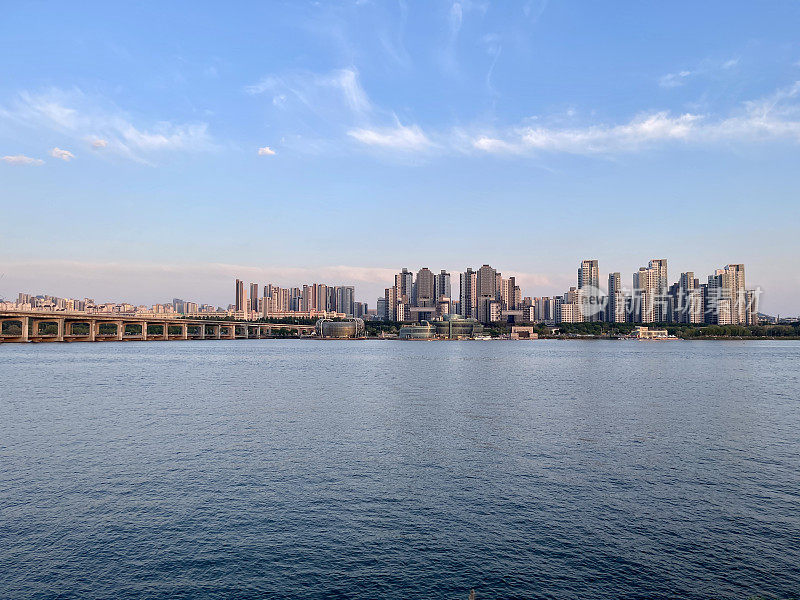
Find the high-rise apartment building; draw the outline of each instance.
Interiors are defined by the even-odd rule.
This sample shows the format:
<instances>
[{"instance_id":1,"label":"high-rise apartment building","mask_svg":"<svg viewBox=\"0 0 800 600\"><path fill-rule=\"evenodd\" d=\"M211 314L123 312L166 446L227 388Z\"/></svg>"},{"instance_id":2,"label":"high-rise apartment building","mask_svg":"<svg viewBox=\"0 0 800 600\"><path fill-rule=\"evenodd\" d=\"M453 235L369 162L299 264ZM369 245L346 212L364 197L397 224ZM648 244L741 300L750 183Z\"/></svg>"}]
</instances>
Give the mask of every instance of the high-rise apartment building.
<instances>
[{"instance_id":1,"label":"high-rise apartment building","mask_svg":"<svg viewBox=\"0 0 800 600\"><path fill-rule=\"evenodd\" d=\"M606 320L613 323L623 323L627 321L625 293L622 288L621 281L621 275L619 272L609 273L608 280L608 293L606 307Z\"/></svg>"},{"instance_id":2,"label":"high-rise apartment building","mask_svg":"<svg viewBox=\"0 0 800 600\"><path fill-rule=\"evenodd\" d=\"M634 321L642 323L663 322L667 320L668 314L668 292L667 259L652 259L647 267L641 267L633 277L633 297L635 304L635 312Z\"/></svg>"},{"instance_id":3,"label":"high-rise apartment building","mask_svg":"<svg viewBox=\"0 0 800 600\"><path fill-rule=\"evenodd\" d=\"M407 268L403 268L401 272L395 275L395 287L397 290L398 296L405 296L410 299L412 297L413 287L413 273L409 272Z\"/></svg>"},{"instance_id":4,"label":"high-rise apartment building","mask_svg":"<svg viewBox=\"0 0 800 600\"><path fill-rule=\"evenodd\" d=\"M333 310L343 313L349 316L355 316L355 309L354 286L335 286L335 306Z\"/></svg>"},{"instance_id":5,"label":"high-rise apartment building","mask_svg":"<svg viewBox=\"0 0 800 600\"><path fill-rule=\"evenodd\" d=\"M376 317L384 321L389 320L388 309L388 302L387 297L389 288L386 288L384 297L378 297L376 303Z\"/></svg>"},{"instance_id":6,"label":"high-rise apartment building","mask_svg":"<svg viewBox=\"0 0 800 600\"><path fill-rule=\"evenodd\" d=\"M600 289L599 265L598 260L583 260L578 270L578 289L589 287Z\"/></svg>"},{"instance_id":7,"label":"high-rise apartment building","mask_svg":"<svg viewBox=\"0 0 800 600\"><path fill-rule=\"evenodd\" d=\"M398 320L397 317L398 293L397 295L398 288L394 286L385 289L385 302L386 306L385 313L385 320L392 321Z\"/></svg>"},{"instance_id":8,"label":"high-rise apartment building","mask_svg":"<svg viewBox=\"0 0 800 600\"><path fill-rule=\"evenodd\" d=\"M250 300L249 309L254 312L258 312L259 306L259 284L250 282L250 289L249 298Z\"/></svg>"},{"instance_id":9,"label":"high-rise apartment building","mask_svg":"<svg viewBox=\"0 0 800 600\"><path fill-rule=\"evenodd\" d=\"M666 322L668 319L668 303L667 294L669 286L667 267L667 259L653 259L649 261L649 268L655 272L656 286L653 303L653 318L655 322Z\"/></svg>"},{"instance_id":10,"label":"high-rise apartment building","mask_svg":"<svg viewBox=\"0 0 800 600\"><path fill-rule=\"evenodd\" d=\"M746 299L745 270L743 264L730 264L721 269L717 270L714 276L722 298L726 298L730 300L730 320L731 324L745 324L747 319L746 316Z\"/></svg>"},{"instance_id":11,"label":"high-rise apartment building","mask_svg":"<svg viewBox=\"0 0 800 600\"><path fill-rule=\"evenodd\" d=\"M674 285L670 287L669 301L670 315L670 320L677 323L683 323L690 324L703 322L703 295L698 282L693 272L685 272L680 275L679 281Z\"/></svg>"},{"instance_id":12,"label":"high-rise apartment building","mask_svg":"<svg viewBox=\"0 0 800 600\"><path fill-rule=\"evenodd\" d=\"M599 292L600 285L598 260L583 260L580 265L577 273L578 289L584 290L582 297L582 304L581 312L585 321L599 321L601 316L601 312Z\"/></svg>"},{"instance_id":13,"label":"high-rise apartment building","mask_svg":"<svg viewBox=\"0 0 800 600\"><path fill-rule=\"evenodd\" d=\"M434 298L438 301L442 296L452 300L451 291L451 274L442 269L439 274L435 275L434 282Z\"/></svg>"},{"instance_id":14,"label":"high-rise apartment building","mask_svg":"<svg viewBox=\"0 0 800 600\"><path fill-rule=\"evenodd\" d=\"M247 302L247 293L244 284L242 280L236 279L235 288L236 286L235 295L235 311L245 311L249 308Z\"/></svg>"},{"instance_id":15,"label":"high-rise apartment building","mask_svg":"<svg viewBox=\"0 0 800 600\"><path fill-rule=\"evenodd\" d=\"M465 272L460 274L460 294L459 296L460 314L466 318L477 318L477 273L468 267Z\"/></svg>"},{"instance_id":16,"label":"high-rise apartment building","mask_svg":"<svg viewBox=\"0 0 800 600\"><path fill-rule=\"evenodd\" d=\"M501 277L497 271L485 263L477 272L476 277L477 303L478 313L477 317L480 322L485 323L491 322L492 315L497 309L491 304L496 302L499 308L500 302L498 301Z\"/></svg>"},{"instance_id":17,"label":"high-rise apartment building","mask_svg":"<svg viewBox=\"0 0 800 600\"><path fill-rule=\"evenodd\" d=\"M435 278L433 273L426 266L418 271L413 291L413 305L417 307L433 307L435 298Z\"/></svg>"},{"instance_id":18,"label":"high-rise apartment building","mask_svg":"<svg viewBox=\"0 0 800 600\"><path fill-rule=\"evenodd\" d=\"M490 296L494 298L496 296L498 287L497 275L497 271L485 263L477 272L476 278L477 292L477 297L486 296Z\"/></svg>"}]
</instances>

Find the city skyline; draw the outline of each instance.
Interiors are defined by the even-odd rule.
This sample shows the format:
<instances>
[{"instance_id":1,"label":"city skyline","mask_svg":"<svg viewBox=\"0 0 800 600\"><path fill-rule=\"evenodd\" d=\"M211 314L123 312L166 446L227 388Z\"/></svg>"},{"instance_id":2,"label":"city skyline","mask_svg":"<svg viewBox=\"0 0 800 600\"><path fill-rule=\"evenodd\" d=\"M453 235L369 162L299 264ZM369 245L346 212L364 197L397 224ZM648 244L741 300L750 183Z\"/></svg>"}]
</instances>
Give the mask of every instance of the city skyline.
<instances>
[{"instance_id":1,"label":"city skyline","mask_svg":"<svg viewBox=\"0 0 800 600\"><path fill-rule=\"evenodd\" d=\"M786 2L765 11L749 3L717 2L627 6L623 17L605 6L539 2L242 4L237 12L222 6L83 4L77 7L23 3L8 5L0 29L6 59L0 67L0 190L7 227L0 239L0 295L10 296L24 289L49 289L145 302L179 295L221 304L229 277L289 284L297 279L357 285L361 301L373 302L396 265L428 263L433 257L452 273L469 264L500 264L524 286L541 285L544 294L558 293L571 278L575 256L595 256L624 274L640 267L637 257L668 255L676 271L708 272L732 260L747 262L749 279L766 290L762 307L772 313L797 313L800 279L792 261L800 252L793 226L800 218L796 165L800 156L800 50L795 29L800 7ZM43 219L30 219L33 208L43 210ZM197 31L215 31L200 43ZM532 233L519 235L521 221Z\"/></svg>"},{"instance_id":2,"label":"city skyline","mask_svg":"<svg viewBox=\"0 0 800 600\"><path fill-rule=\"evenodd\" d=\"M745 264L731 263L716 269L704 280L691 271L681 272L671 284L667 258L655 258L633 273L630 287L624 284L621 272L608 271L607 286L602 286L599 259L584 259L579 263L575 284L563 293L545 297L522 289L514 275L503 277L501 272L487 264L458 273L457 287L453 290L451 273L443 269L436 273L423 266L415 273L406 268L395 274L391 285L378 298L372 310L368 303L356 300L355 286L314 283L282 287L273 283L235 281L233 302L224 307L177 298L168 303L149 306L130 303L97 302L87 297L83 299L20 292L17 299L0 302L7 309L24 309L150 314L222 314L247 319L274 317L355 316L390 321L415 322L436 319L455 313L482 322L553 323L586 322L719 324L758 325L763 289L745 283Z\"/></svg>"}]
</instances>

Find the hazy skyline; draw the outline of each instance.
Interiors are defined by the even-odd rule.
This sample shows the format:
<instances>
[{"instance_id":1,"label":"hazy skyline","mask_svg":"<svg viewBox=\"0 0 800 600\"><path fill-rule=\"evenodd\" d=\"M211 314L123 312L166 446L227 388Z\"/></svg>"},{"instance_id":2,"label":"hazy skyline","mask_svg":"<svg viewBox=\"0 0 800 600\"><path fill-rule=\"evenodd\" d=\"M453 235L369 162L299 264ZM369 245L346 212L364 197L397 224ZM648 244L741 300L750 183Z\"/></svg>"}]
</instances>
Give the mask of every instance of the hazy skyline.
<instances>
[{"instance_id":1,"label":"hazy skyline","mask_svg":"<svg viewBox=\"0 0 800 600\"><path fill-rule=\"evenodd\" d=\"M635 270L653 258L668 258L671 282L684 270L702 279L727 263L745 263L748 287L763 287L762 310L772 313L797 314L800 276L793 263L800 253L797 163L800 158L800 5L715 2L615 7L575 2L278 3L229 6L178 2L167 4L10 4L0 25L0 182L4 227L0 242L0 297L25 291L150 303L178 297L217 304L231 302L234 278L289 286L312 281L356 285L357 299L371 305L400 268L459 271L486 263L517 278L525 296L563 294L582 259L598 258L603 283L608 271L620 271L627 287Z\"/></svg>"}]
</instances>

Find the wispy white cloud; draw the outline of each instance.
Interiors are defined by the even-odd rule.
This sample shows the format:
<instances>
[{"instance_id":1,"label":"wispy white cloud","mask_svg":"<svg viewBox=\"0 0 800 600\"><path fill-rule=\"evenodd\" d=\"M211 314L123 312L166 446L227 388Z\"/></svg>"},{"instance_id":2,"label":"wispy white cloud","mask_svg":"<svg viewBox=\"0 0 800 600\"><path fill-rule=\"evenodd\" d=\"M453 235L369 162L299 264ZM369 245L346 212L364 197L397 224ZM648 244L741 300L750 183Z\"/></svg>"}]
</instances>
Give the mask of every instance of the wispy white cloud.
<instances>
[{"instance_id":1,"label":"wispy white cloud","mask_svg":"<svg viewBox=\"0 0 800 600\"><path fill-rule=\"evenodd\" d=\"M55 146L50 152L51 156L67 162L75 158L74 154L70 151L61 149Z\"/></svg>"},{"instance_id":2,"label":"wispy white cloud","mask_svg":"<svg viewBox=\"0 0 800 600\"><path fill-rule=\"evenodd\" d=\"M360 82L358 72L351 67L322 74L299 72L264 78L256 84L245 89L251 95L269 94L276 119L284 123L293 123L297 129L285 135L287 147L312 153L320 153L320 149L342 151L342 141L330 141L344 136L360 144L402 152L417 151L433 146L432 142L418 125L403 125L396 115L373 104Z\"/></svg>"},{"instance_id":3,"label":"wispy white cloud","mask_svg":"<svg viewBox=\"0 0 800 600\"><path fill-rule=\"evenodd\" d=\"M41 165L45 162L43 160L22 155L7 155L0 158L0 160L8 164L17 165L36 166Z\"/></svg>"},{"instance_id":4,"label":"wispy white cloud","mask_svg":"<svg viewBox=\"0 0 800 600\"><path fill-rule=\"evenodd\" d=\"M659 86L666 88L670 88L682 86L690 75L692 75L692 72L687 70L683 70L679 72L667 74L663 76L659 79Z\"/></svg>"},{"instance_id":5,"label":"wispy white cloud","mask_svg":"<svg viewBox=\"0 0 800 600\"><path fill-rule=\"evenodd\" d=\"M722 71L728 71L738 66L740 61L740 57L735 57L722 61L715 59L705 59L701 61L694 67L690 69L683 69L679 71L663 75L657 80L660 87L669 89L679 87L684 85L690 80L694 78L718 74Z\"/></svg>"},{"instance_id":6,"label":"wispy white cloud","mask_svg":"<svg viewBox=\"0 0 800 600\"><path fill-rule=\"evenodd\" d=\"M256 95L268 93L272 95L272 103L279 107L286 107L290 101L297 102L313 112L324 112L330 107L338 108L345 107L353 114L364 114L373 108L369 99L360 82L356 68L345 68L322 74L300 71L279 75L269 75L255 84L244 87L247 94Z\"/></svg>"},{"instance_id":7,"label":"wispy white cloud","mask_svg":"<svg viewBox=\"0 0 800 600\"><path fill-rule=\"evenodd\" d=\"M516 126L500 132L479 134L471 138L472 147L480 151L497 154L525 154L539 151L578 154L609 154L635 151L661 143L678 142L688 144L709 144L717 142L750 142L787 141L800 144L800 106L789 101L797 98L800 93L800 81L761 99L744 103L742 109L724 118L689 113L674 115L666 111L640 114L626 123L615 125L592 125L584 127L563 128L529 125Z\"/></svg>"},{"instance_id":8,"label":"wispy white cloud","mask_svg":"<svg viewBox=\"0 0 800 600\"><path fill-rule=\"evenodd\" d=\"M676 140L685 139L691 130L692 124L701 117L689 114L672 116L665 112L638 116L625 124L613 126L592 126L584 128L560 129L544 127L526 126L516 128L499 137L486 135L478 136L472 143L476 149L491 153L512 153L517 154L537 150L583 154L593 154L633 150L648 142L659 140Z\"/></svg>"},{"instance_id":9,"label":"wispy white cloud","mask_svg":"<svg viewBox=\"0 0 800 600\"><path fill-rule=\"evenodd\" d=\"M393 127L365 129L367 128L353 129L348 131L348 135L362 143L368 145L407 151L414 150L421 150L429 147L433 144L418 126L404 126L399 124Z\"/></svg>"},{"instance_id":10,"label":"wispy white cloud","mask_svg":"<svg viewBox=\"0 0 800 600\"><path fill-rule=\"evenodd\" d=\"M266 147L262 147L258 148L258 155L261 156L271 156L276 154L276 152L268 146L264 146Z\"/></svg>"},{"instance_id":11,"label":"wispy white cloud","mask_svg":"<svg viewBox=\"0 0 800 600\"><path fill-rule=\"evenodd\" d=\"M10 106L0 108L0 120L29 128L53 131L67 136L76 141L88 141L96 148L107 148L119 154L149 164L156 154L173 151L195 151L212 149L214 145L205 123L177 124L165 121L153 123L146 127L135 125L131 117L106 100L96 97L91 97L76 89L71 90L51 89L42 93L22 92Z\"/></svg>"}]
</instances>

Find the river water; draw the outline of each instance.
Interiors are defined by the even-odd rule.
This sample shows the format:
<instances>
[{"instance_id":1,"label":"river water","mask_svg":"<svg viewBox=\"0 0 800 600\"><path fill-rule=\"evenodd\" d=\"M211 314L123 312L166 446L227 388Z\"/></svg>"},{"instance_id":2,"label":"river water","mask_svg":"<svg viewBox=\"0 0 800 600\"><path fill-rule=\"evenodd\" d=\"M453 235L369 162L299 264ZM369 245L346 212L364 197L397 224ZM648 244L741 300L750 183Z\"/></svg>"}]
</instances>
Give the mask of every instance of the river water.
<instances>
[{"instance_id":1,"label":"river water","mask_svg":"<svg viewBox=\"0 0 800 600\"><path fill-rule=\"evenodd\" d=\"M621 599L743 599L756 595L786 599L800 595L800 342L734 342L523 341L451 342L245 340L0 345L0 598L320 598L464 599L474 587L478 598Z\"/></svg>"}]
</instances>

